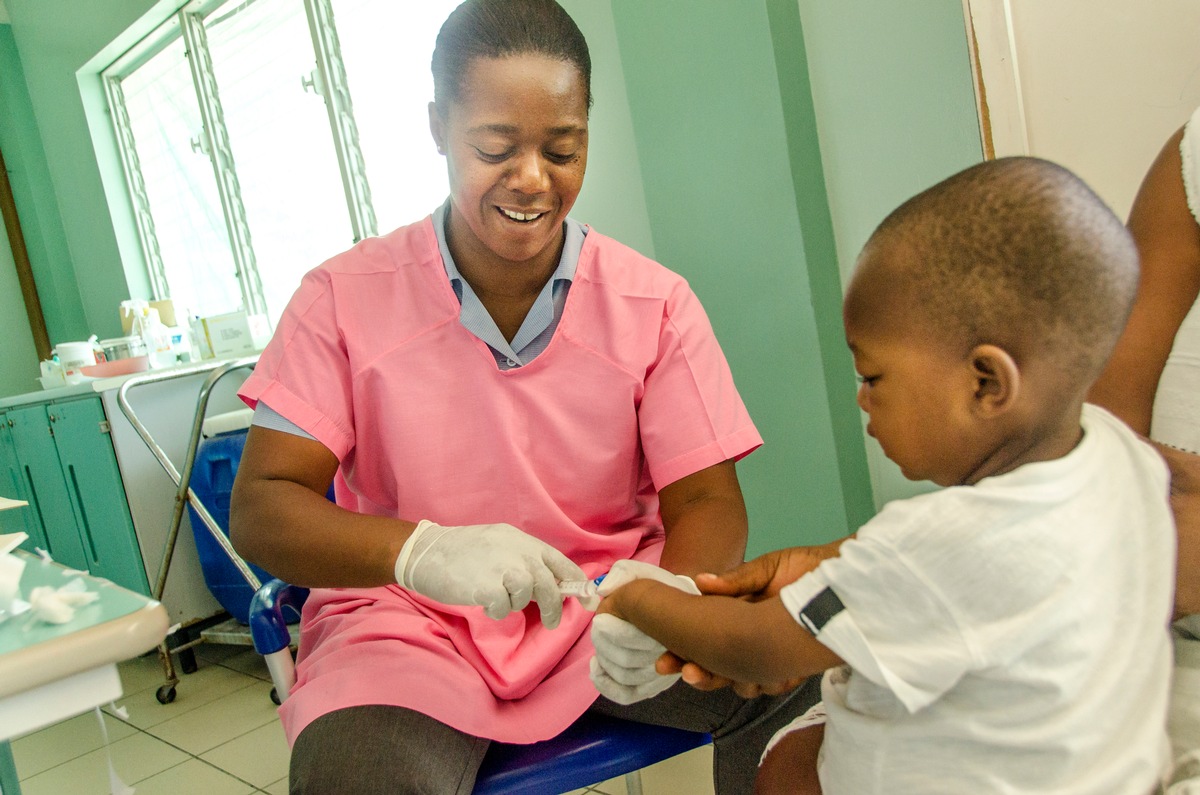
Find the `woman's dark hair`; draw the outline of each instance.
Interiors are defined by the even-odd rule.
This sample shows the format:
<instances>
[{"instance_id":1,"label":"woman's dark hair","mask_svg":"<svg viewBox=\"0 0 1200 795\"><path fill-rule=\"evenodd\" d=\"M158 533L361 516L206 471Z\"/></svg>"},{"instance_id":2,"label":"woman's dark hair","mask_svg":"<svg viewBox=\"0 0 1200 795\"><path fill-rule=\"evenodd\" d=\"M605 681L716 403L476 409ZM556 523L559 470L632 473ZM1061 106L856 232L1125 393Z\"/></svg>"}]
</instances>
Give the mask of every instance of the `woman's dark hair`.
<instances>
[{"instance_id":1,"label":"woman's dark hair","mask_svg":"<svg viewBox=\"0 0 1200 795\"><path fill-rule=\"evenodd\" d=\"M474 58L499 58L516 55L537 54L564 61L577 67L583 80L589 111L592 103L590 84L591 72L590 54L584 37L574 21L555 0L466 0L448 16L437 37L431 65L434 83L434 100L439 107L445 108L447 103L459 99L464 75Z\"/></svg>"}]
</instances>

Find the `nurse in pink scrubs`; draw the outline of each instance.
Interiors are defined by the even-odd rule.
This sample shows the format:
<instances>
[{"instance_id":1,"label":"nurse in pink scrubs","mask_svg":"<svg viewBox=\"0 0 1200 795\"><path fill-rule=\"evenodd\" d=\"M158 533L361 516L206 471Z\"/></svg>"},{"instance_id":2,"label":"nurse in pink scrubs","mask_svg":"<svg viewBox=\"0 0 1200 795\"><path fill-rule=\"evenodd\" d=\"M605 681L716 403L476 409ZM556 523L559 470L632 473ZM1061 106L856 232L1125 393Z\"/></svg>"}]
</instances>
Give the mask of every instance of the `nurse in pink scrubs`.
<instances>
[{"instance_id":1,"label":"nurse in pink scrubs","mask_svg":"<svg viewBox=\"0 0 1200 795\"><path fill-rule=\"evenodd\" d=\"M558 583L597 577L622 558L645 561L682 575L725 570L743 560L748 524L734 462L761 445L703 309L682 277L568 216L582 185L587 161L591 63L585 40L555 0L466 0L443 25L433 58L435 94L429 113L433 141L447 162L451 197L428 217L339 254L306 275L241 396L257 410L233 493L232 536L240 553L284 579L313 589L303 613L296 688L280 711L292 750L292 793L469 793L489 741L532 742L556 735L587 710L714 733L716 792L749 793L760 752L772 733L818 698L815 687L745 701L730 690L703 692L679 683L629 707L618 703L646 683L602 681L603 697L589 679L591 613L561 595ZM323 498L333 482L338 504Z\"/></svg>"}]
</instances>

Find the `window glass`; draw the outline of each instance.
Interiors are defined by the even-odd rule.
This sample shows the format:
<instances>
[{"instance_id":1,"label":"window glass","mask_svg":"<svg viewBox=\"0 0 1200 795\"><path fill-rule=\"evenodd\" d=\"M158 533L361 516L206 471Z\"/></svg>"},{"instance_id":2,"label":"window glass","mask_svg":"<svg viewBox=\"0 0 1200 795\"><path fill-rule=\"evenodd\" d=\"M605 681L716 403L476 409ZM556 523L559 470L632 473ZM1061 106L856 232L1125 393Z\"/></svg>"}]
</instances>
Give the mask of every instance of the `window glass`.
<instances>
[{"instance_id":1,"label":"window glass","mask_svg":"<svg viewBox=\"0 0 1200 795\"><path fill-rule=\"evenodd\" d=\"M445 162L437 153L429 131L427 105L434 98L430 62L438 30L459 0L423 0L419 2L396 2L392 0L333 0L333 9L379 230L381 234L424 217L445 200L448 190Z\"/></svg>"},{"instance_id":2,"label":"window glass","mask_svg":"<svg viewBox=\"0 0 1200 795\"><path fill-rule=\"evenodd\" d=\"M301 0L258 0L237 5L229 13L212 15L206 22L208 41L253 248L270 319L273 326L305 272L354 243L324 98L303 85L315 75L316 65L305 12ZM404 8L419 4L399 3Z\"/></svg>"},{"instance_id":3,"label":"window glass","mask_svg":"<svg viewBox=\"0 0 1200 795\"><path fill-rule=\"evenodd\" d=\"M131 129L170 294L193 314L208 315L233 311L241 306L242 300L211 163L197 145L202 124L182 40L178 38L122 81L122 87Z\"/></svg>"},{"instance_id":4,"label":"window glass","mask_svg":"<svg viewBox=\"0 0 1200 795\"><path fill-rule=\"evenodd\" d=\"M204 18L207 53L213 71L234 179L223 179L222 188L234 198L235 217L245 217L240 239L249 241L248 267L256 272L273 326L305 272L353 244L354 229L320 82L313 88L317 60L303 0L229 0ZM144 183L171 299L205 317L246 308L212 164L200 145L204 135L198 101L182 38L162 46L180 22L177 17L152 34L110 67L120 81L138 157L129 159L134 185ZM448 193L445 165L429 136L427 106L433 97L429 64L438 28L459 0L330 0L355 121L340 128L353 148L356 129L378 233L419 220L440 204Z\"/></svg>"}]
</instances>

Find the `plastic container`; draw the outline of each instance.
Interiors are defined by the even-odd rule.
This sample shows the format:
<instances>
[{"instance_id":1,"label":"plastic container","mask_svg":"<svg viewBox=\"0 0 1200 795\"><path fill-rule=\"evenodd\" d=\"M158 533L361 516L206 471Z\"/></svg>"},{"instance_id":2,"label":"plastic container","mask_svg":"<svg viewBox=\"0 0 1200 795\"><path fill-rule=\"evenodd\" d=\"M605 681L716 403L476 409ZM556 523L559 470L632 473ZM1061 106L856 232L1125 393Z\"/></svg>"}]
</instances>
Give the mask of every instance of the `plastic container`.
<instances>
[{"instance_id":1,"label":"plastic container","mask_svg":"<svg viewBox=\"0 0 1200 795\"><path fill-rule=\"evenodd\" d=\"M230 500L234 478L239 465L248 431L244 429L215 435L203 440L198 446L189 485L227 537L229 530ZM244 624L248 623L249 605L254 590L245 580L225 551L212 536L189 502L188 508L202 572L208 589L226 611L234 618ZM248 564L261 581L265 582L274 576L252 564ZM332 488L328 496L332 500Z\"/></svg>"},{"instance_id":2,"label":"plastic container","mask_svg":"<svg viewBox=\"0 0 1200 795\"><path fill-rule=\"evenodd\" d=\"M176 354L172 347L172 336L168 327L163 324L159 318L158 310L152 308L147 310L142 326L142 337L145 342L151 368L155 369L175 366L177 362Z\"/></svg>"},{"instance_id":3,"label":"plastic container","mask_svg":"<svg viewBox=\"0 0 1200 795\"><path fill-rule=\"evenodd\" d=\"M233 483L248 433L244 430L219 435L201 441L197 449L190 484L191 488L227 537L229 530L230 500ZM248 624L249 602L255 591L245 580L225 551L213 537L189 502L188 508L202 572L209 591L232 617L244 624ZM273 577L257 566L248 564L263 583Z\"/></svg>"},{"instance_id":4,"label":"plastic container","mask_svg":"<svg viewBox=\"0 0 1200 795\"><path fill-rule=\"evenodd\" d=\"M80 383L86 379L81 368L93 366L97 363L94 337L91 341L63 342L54 347L54 352L61 364L66 384Z\"/></svg>"},{"instance_id":5,"label":"plastic container","mask_svg":"<svg viewBox=\"0 0 1200 795\"><path fill-rule=\"evenodd\" d=\"M113 362L123 359L145 356L147 352L145 341L139 336L128 336L102 340L98 343L103 351L107 361Z\"/></svg>"},{"instance_id":6,"label":"plastic container","mask_svg":"<svg viewBox=\"0 0 1200 795\"><path fill-rule=\"evenodd\" d=\"M146 355L125 358L103 362L99 362L95 365L82 367L82 372L85 376L93 378L107 378L143 372L149 369L149 361Z\"/></svg>"}]
</instances>

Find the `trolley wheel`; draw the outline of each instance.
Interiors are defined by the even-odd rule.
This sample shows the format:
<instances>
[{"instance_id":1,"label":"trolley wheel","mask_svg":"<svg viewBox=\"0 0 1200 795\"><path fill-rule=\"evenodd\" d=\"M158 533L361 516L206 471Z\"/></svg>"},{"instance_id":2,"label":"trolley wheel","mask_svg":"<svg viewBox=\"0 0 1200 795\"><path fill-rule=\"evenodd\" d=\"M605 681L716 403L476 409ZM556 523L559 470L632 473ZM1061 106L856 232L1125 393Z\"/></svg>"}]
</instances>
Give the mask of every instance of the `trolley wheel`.
<instances>
[{"instance_id":1,"label":"trolley wheel","mask_svg":"<svg viewBox=\"0 0 1200 795\"><path fill-rule=\"evenodd\" d=\"M281 705L281 700L276 687L272 687L270 694L270 698L272 702L276 705Z\"/></svg>"},{"instance_id":2,"label":"trolley wheel","mask_svg":"<svg viewBox=\"0 0 1200 795\"><path fill-rule=\"evenodd\" d=\"M172 684L166 684L159 687L156 693L156 697L159 703L165 705L173 702L176 697L176 687Z\"/></svg>"},{"instance_id":3,"label":"trolley wheel","mask_svg":"<svg viewBox=\"0 0 1200 795\"><path fill-rule=\"evenodd\" d=\"M198 669L198 665L195 653L193 649L189 648L179 652L180 664L181 669L184 674L190 674L195 673Z\"/></svg>"}]
</instances>

